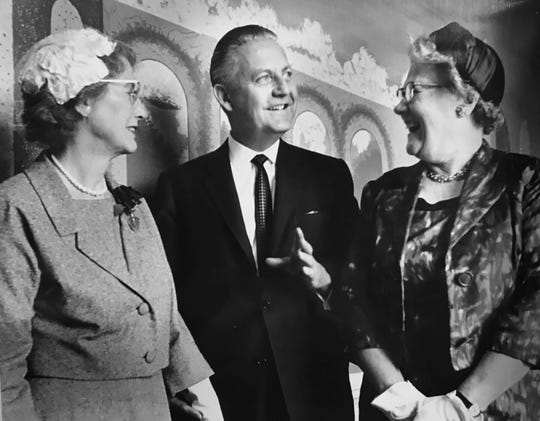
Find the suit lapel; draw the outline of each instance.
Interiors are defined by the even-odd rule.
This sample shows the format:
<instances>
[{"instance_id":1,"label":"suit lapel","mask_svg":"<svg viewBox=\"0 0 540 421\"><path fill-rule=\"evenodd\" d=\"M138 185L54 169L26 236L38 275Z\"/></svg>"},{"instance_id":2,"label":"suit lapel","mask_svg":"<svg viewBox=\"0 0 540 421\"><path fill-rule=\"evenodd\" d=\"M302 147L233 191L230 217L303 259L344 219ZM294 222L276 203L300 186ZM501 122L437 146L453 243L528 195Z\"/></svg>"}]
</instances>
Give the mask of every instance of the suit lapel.
<instances>
[{"instance_id":1,"label":"suit lapel","mask_svg":"<svg viewBox=\"0 0 540 421\"><path fill-rule=\"evenodd\" d=\"M492 206L500 197L504 191L506 186L506 182L499 167L499 162L495 158L495 152L484 142L479 152L472 163L471 168L463 186L454 224L450 236L450 247L452 247L485 215Z\"/></svg>"},{"instance_id":2,"label":"suit lapel","mask_svg":"<svg viewBox=\"0 0 540 421\"><path fill-rule=\"evenodd\" d=\"M100 267L134 290L138 290L137 286L132 284L132 278L127 271L124 264L116 258L107 253L107 248L102 244L110 244L113 240L110 225L104 222L100 230L80 223L80 218L84 218L76 207L66 188L50 162L43 155L36 163L25 172L51 220L59 235L63 237L75 234L75 246L77 250Z\"/></svg>"},{"instance_id":3,"label":"suit lapel","mask_svg":"<svg viewBox=\"0 0 540 421\"><path fill-rule=\"evenodd\" d=\"M256 267L250 242L248 238L243 220L239 201L230 165L228 142L224 142L213 154L212 159L208 161L206 170L209 177L205 180L205 184L210 196L223 216L224 220L252 266Z\"/></svg>"},{"instance_id":4,"label":"suit lapel","mask_svg":"<svg viewBox=\"0 0 540 421\"><path fill-rule=\"evenodd\" d=\"M97 235L95 230L82 229L76 233L76 246L79 251L101 268L120 280L123 283L127 285L132 289L138 290L137 286L133 284L133 279L128 272L123 262L107 253L108 248L103 246L103 244L114 244L116 243L108 227L104 226ZM126 244L125 237L121 240Z\"/></svg>"},{"instance_id":5,"label":"suit lapel","mask_svg":"<svg viewBox=\"0 0 540 421\"><path fill-rule=\"evenodd\" d=\"M271 248L271 254L274 256L279 256L282 243L288 233L292 232L297 224L295 212L295 205L297 197L300 194L303 180L301 168L301 163L295 161L294 156L294 152L291 146L280 140L280 144L276 161L275 189L274 202L274 211L272 221ZM281 253L289 253L291 250L281 250Z\"/></svg>"}]
</instances>

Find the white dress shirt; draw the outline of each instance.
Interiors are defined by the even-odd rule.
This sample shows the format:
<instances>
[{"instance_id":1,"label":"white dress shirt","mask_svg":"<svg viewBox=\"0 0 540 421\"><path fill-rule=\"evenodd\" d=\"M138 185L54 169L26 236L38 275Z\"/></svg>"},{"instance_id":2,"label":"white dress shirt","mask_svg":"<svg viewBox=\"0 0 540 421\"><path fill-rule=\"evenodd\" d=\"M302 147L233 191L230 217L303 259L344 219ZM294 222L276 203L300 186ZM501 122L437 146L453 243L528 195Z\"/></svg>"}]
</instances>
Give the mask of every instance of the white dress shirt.
<instances>
[{"instance_id":1,"label":"white dress shirt","mask_svg":"<svg viewBox=\"0 0 540 421\"><path fill-rule=\"evenodd\" d=\"M237 141L230 135L228 139L230 165L236 190L240 204L241 211L247 236L250 242L255 262L257 261L257 248L255 234L256 229L255 212L255 204L254 187L256 172L256 167L251 161L257 154L263 154L268 158L265 162L264 165L268 178L272 195L272 206L274 205L275 189L275 167L279 144L279 140L273 143L270 147L263 151L255 151L245 146Z\"/></svg>"}]
</instances>

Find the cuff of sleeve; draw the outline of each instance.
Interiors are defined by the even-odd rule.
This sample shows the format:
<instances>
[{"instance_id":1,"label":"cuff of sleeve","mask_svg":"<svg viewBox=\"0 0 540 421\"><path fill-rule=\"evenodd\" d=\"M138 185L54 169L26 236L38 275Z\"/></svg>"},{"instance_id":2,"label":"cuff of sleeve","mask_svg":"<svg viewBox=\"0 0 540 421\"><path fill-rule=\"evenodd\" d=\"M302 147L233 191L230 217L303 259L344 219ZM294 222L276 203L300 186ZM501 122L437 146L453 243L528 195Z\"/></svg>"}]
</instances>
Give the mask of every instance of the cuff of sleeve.
<instances>
[{"instance_id":1,"label":"cuff of sleeve","mask_svg":"<svg viewBox=\"0 0 540 421\"><path fill-rule=\"evenodd\" d=\"M453 405L453 407L459 415L460 419L469 420L483 420L482 412L477 404L470 403L470 407L467 407L462 399L457 396L456 389L446 394L446 395Z\"/></svg>"},{"instance_id":2,"label":"cuff of sleeve","mask_svg":"<svg viewBox=\"0 0 540 421\"><path fill-rule=\"evenodd\" d=\"M425 397L420 391L408 381L403 381L394 384L381 394L376 397L370 404L384 413L389 418L393 420L402 420L411 417Z\"/></svg>"},{"instance_id":3,"label":"cuff of sleeve","mask_svg":"<svg viewBox=\"0 0 540 421\"><path fill-rule=\"evenodd\" d=\"M509 333L502 333L496 336L491 347L491 350L498 353L503 354L522 361L533 369L537 369L540 368L540 354L538 353L538 349L535 338L530 337L526 338L522 338L519 340Z\"/></svg>"},{"instance_id":4,"label":"cuff of sleeve","mask_svg":"<svg viewBox=\"0 0 540 421\"><path fill-rule=\"evenodd\" d=\"M331 310L331 307L330 300L332 296L332 292L331 286L328 290L324 292L325 293L319 291L316 293L319 299L321 300L324 310L329 311Z\"/></svg>"}]
</instances>

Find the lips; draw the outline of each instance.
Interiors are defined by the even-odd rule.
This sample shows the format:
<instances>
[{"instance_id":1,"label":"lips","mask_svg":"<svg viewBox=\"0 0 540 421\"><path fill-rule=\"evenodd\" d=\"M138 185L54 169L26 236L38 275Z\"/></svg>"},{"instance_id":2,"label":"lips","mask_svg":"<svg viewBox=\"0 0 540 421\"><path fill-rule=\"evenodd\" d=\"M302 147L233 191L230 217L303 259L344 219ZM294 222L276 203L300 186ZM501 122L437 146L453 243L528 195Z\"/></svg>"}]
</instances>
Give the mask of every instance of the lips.
<instances>
[{"instance_id":1,"label":"lips","mask_svg":"<svg viewBox=\"0 0 540 421\"><path fill-rule=\"evenodd\" d=\"M137 131L138 126L128 126L127 128L130 132L135 133L136 129Z\"/></svg>"},{"instance_id":2,"label":"lips","mask_svg":"<svg viewBox=\"0 0 540 421\"><path fill-rule=\"evenodd\" d=\"M404 122L409 132L415 132L420 128L420 124L418 122L411 120L407 119L403 119Z\"/></svg>"}]
</instances>

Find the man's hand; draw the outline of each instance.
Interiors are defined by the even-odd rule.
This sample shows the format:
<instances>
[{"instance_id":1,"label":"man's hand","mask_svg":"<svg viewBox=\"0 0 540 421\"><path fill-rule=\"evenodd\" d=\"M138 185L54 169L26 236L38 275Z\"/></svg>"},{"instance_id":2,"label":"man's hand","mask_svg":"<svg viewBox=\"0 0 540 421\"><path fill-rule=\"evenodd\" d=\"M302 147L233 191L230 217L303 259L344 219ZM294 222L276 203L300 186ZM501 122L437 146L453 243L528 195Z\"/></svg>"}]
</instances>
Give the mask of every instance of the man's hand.
<instances>
[{"instance_id":1,"label":"man's hand","mask_svg":"<svg viewBox=\"0 0 540 421\"><path fill-rule=\"evenodd\" d=\"M270 257L266 259L266 263L271 267L276 268L283 268L288 272L295 275L300 274L311 286L317 290L325 291L330 286L331 282L330 276L326 270L313 256L313 247L305 238L301 228L297 227L295 231L295 236L290 255L286 257Z\"/></svg>"}]
</instances>

